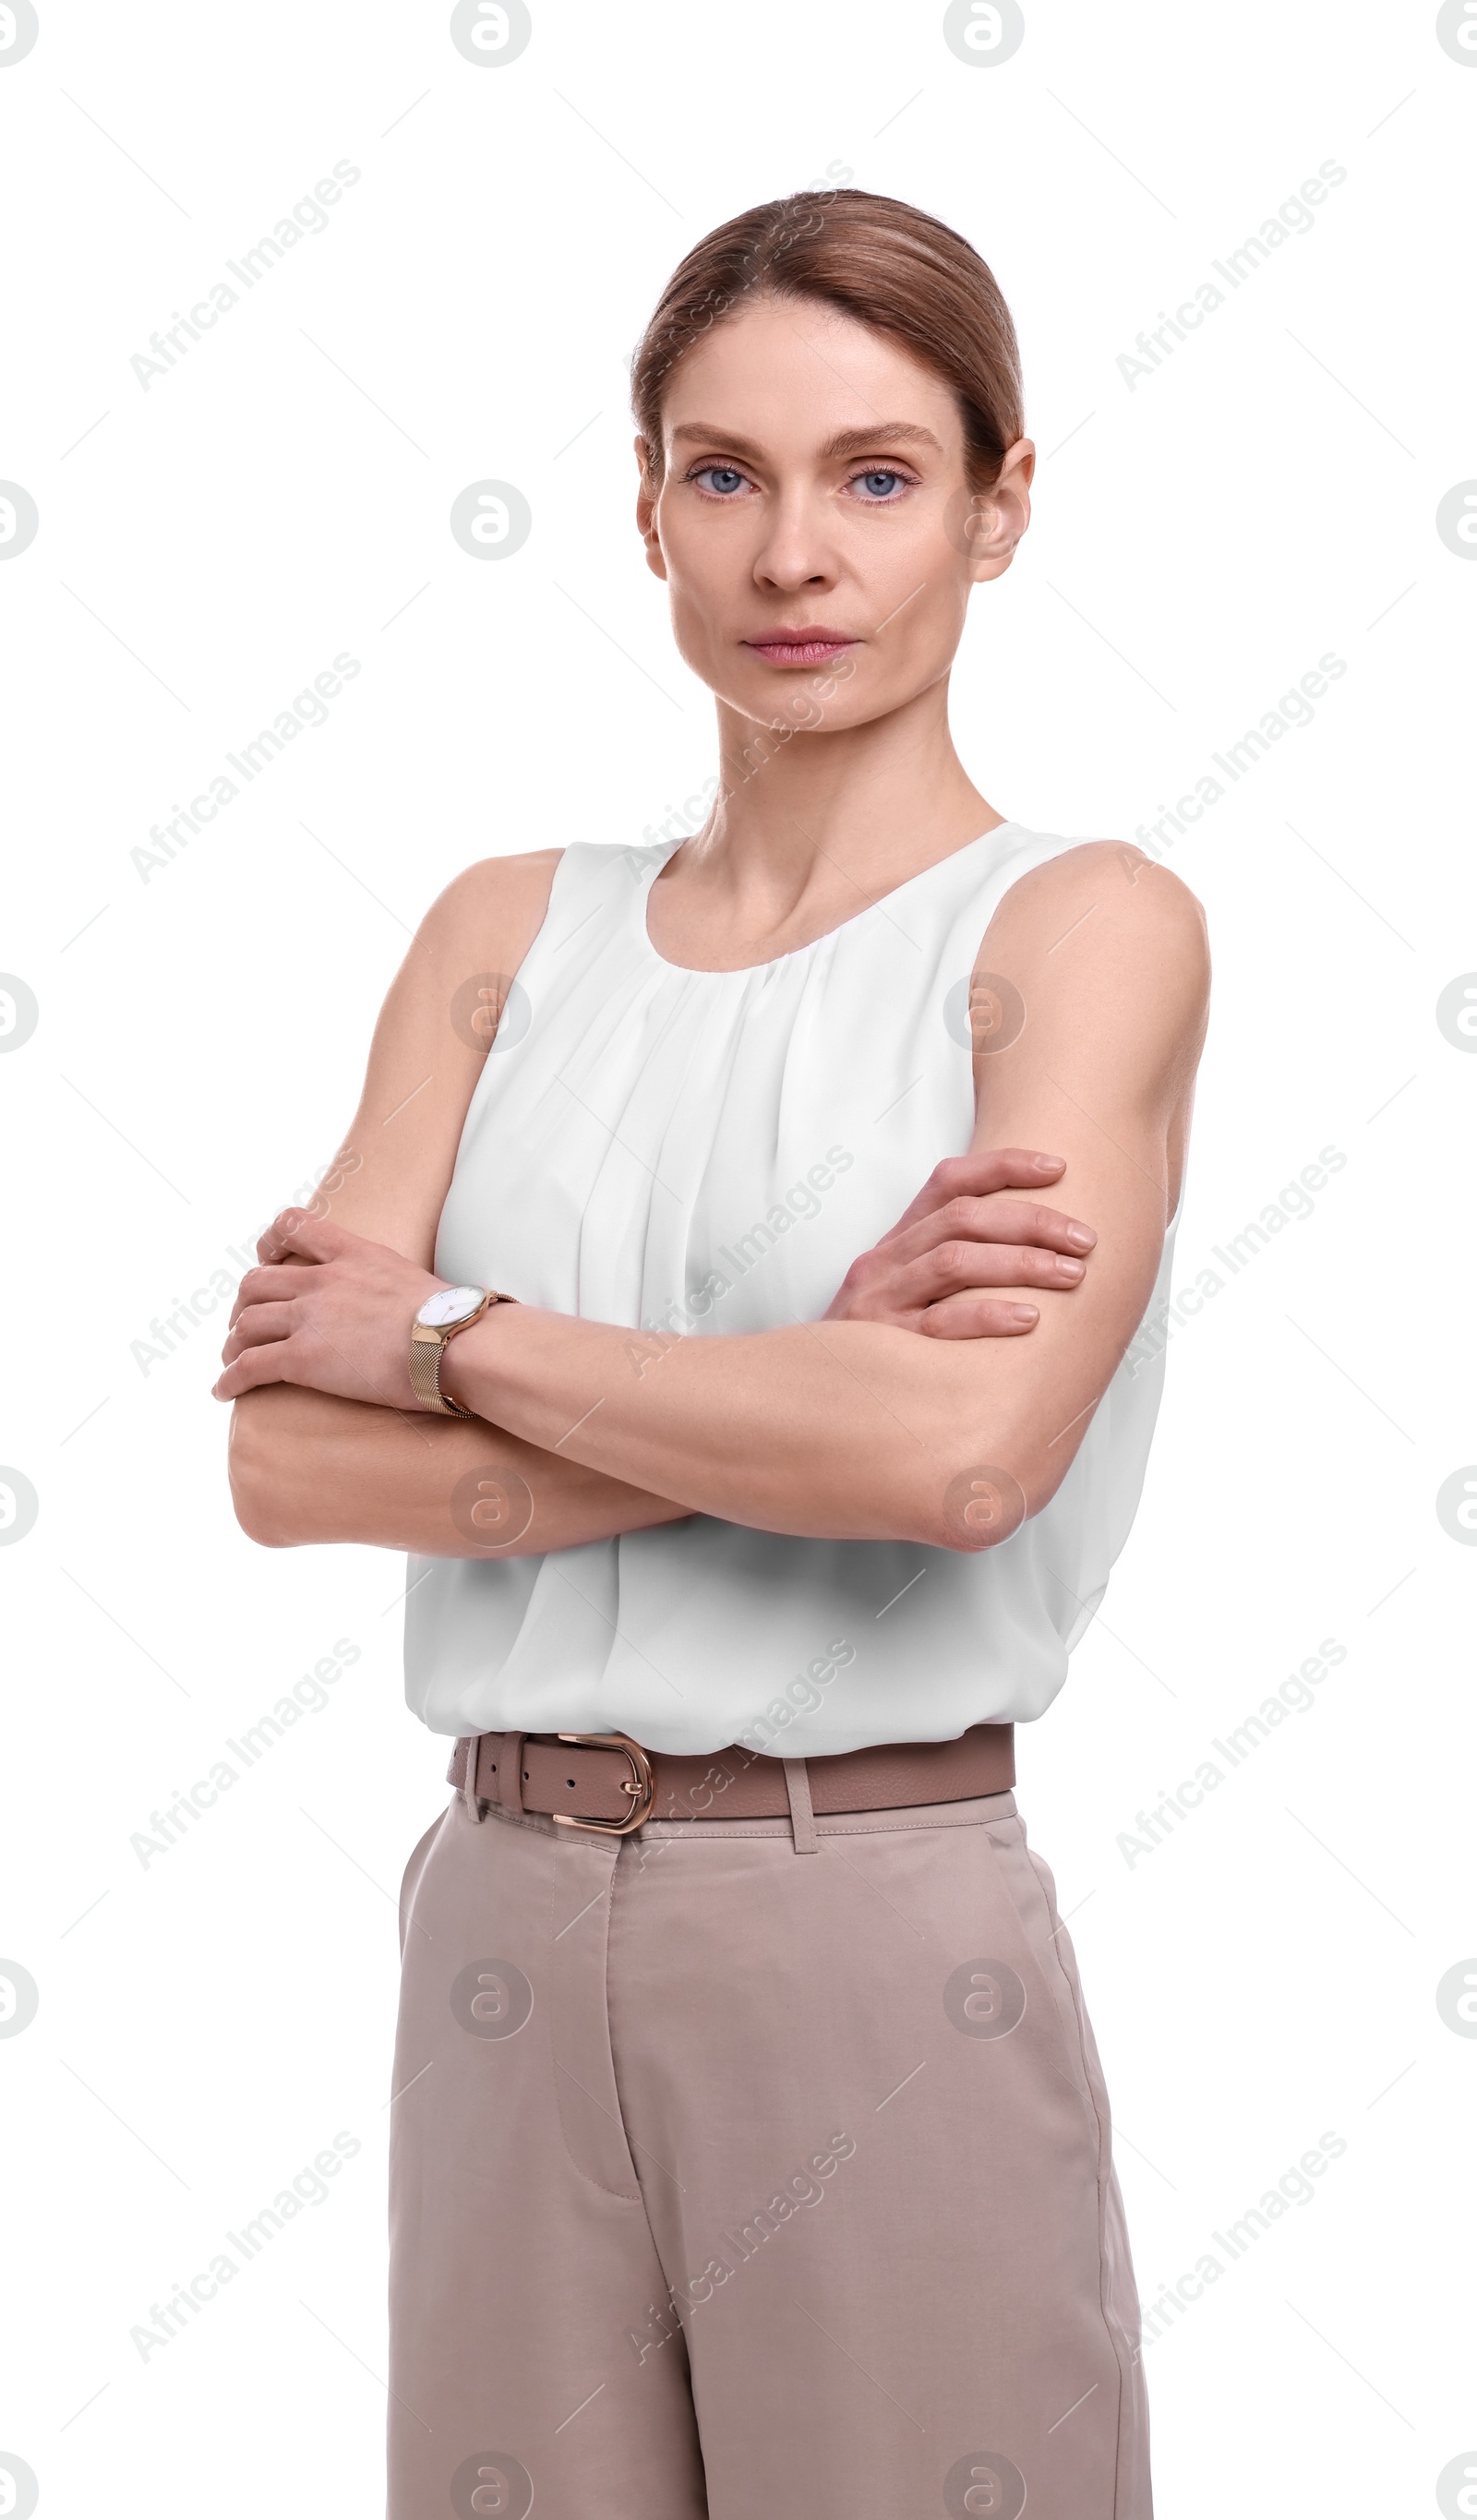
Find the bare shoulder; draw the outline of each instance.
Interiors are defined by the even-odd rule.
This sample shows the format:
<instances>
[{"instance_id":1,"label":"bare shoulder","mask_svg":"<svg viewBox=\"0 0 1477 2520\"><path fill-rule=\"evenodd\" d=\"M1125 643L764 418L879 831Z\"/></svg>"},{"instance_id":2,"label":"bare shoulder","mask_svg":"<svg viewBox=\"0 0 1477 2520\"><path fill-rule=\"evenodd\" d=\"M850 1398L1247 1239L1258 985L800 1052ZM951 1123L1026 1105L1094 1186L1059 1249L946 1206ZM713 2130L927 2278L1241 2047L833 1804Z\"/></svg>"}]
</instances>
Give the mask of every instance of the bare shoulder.
<instances>
[{"instance_id":1,"label":"bare shoulder","mask_svg":"<svg viewBox=\"0 0 1477 2520\"><path fill-rule=\"evenodd\" d=\"M1172 944L1176 939L1207 946L1204 906L1176 873L1149 858L1136 843L1102 839L1080 842L1022 875L1007 891L997 913L997 921L1007 918L1025 934L1036 925L1049 925L1063 910L1078 919L1100 908L1110 915L1124 910L1149 932Z\"/></svg>"},{"instance_id":2,"label":"bare shoulder","mask_svg":"<svg viewBox=\"0 0 1477 2520\"><path fill-rule=\"evenodd\" d=\"M443 958L466 963L469 972L478 968L514 974L543 922L562 849L547 849L478 860L453 878L434 899L422 921L418 939L440 964Z\"/></svg>"},{"instance_id":3,"label":"bare shoulder","mask_svg":"<svg viewBox=\"0 0 1477 2520\"><path fill-rule=\"evenodd\" d=\"M548 849L477 862L450 880L425 912L388 990L376 1025L359 1107L335 1170L332 1198L320 1192L319 1211L429 1266L438 1217L450 1183L462 1127L517 972L546 917L560 850Z\"/></svg>"},{"instance_id":4,"label":"bare shoulder","mask_svg":"<svg viewBox=\"0 0 1477 2520\"><path fill-rule=\"evenodd\" d=\"M1204 906L1179 876L1128 841L1091 840L1071 847L1020 877L1004 895L988 929L981 959L1008 972L1031 970L1038 990L1057 983L1070 990L1091 975L1096 991L1106 989L1115 1000L1150 1000L1162 1017L1182 1027L1204 1015L1212 973Z\"/></svg>"}]
</instances>

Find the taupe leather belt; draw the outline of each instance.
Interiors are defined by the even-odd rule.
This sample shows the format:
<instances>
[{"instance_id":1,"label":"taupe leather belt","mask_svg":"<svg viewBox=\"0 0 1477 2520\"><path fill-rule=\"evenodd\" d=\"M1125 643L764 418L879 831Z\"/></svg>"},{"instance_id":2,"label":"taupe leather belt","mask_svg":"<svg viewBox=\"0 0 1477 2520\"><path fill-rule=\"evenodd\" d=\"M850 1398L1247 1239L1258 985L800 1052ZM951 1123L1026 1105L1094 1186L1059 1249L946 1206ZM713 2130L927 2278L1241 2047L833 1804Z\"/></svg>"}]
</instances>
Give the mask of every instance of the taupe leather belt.
<instances>
[{"instance_id":1,"label":"taupe leather belt","mask_svg":"<svg viewBox=\"0 0 1477 2520\"><path fill-rule=\"evenodd\" d=\"M446 1780L466 1791L470 1741L475 1749L473 1810L485 1802L604 1833L627 1834L649 1820L780 1818L793 1809L784 1770L795 1763L735 1745L705 1758L650 1752L625 1735L488 1733L457 1739ZM969 1799L1005 1791L1015 1783L1012 1725L978 1725L953 1740L883 1745L806 1761L812 1809L819 1814L853 1813Z\"/></svg>"}]
</instances>

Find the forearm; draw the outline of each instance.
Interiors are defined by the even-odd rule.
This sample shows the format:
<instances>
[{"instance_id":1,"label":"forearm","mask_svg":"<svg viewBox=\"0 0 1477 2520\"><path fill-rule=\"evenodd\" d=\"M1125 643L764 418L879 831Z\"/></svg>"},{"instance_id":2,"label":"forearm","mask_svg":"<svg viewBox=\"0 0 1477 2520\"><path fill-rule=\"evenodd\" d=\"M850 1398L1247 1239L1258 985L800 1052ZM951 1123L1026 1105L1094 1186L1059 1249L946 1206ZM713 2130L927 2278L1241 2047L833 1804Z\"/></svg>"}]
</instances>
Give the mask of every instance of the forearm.
<instances>
[{"instance_id":1,"label":"forearm","mask_svg":"<svg viewBox=\"0 0 1477 2520\"><path fill-rule=\"evenodd\" d=\"M716 1338L647 1334L515 1305L498 1306L446 1347L441 1388L512 1433L641 1488L657 1483L693 1510L765 1530L811 1537L917 1540L943 1546L978 1545L951 1525L951 1484L973 1465L1001 1464L1028 1491L1033 1469L1010 1459L1022 1452L1020 1400L1028 1385L1018 1344L984 1340L969 1342L970 1356L886 1326L835 1321Z\"/></svg>"},{"instance_id":2,"label":"forearm","mask_svg":"<svg viewBox=\"0 0 1477 2520\"><path fill-rule=\"evenodd\" d=\"M689 1509L485 1422L396 1412L289 1384L272 1384L242 1395L233 1411L229 1463L236 1516L250 1537L269 1547L351 1541L430 1555L476 1557L543 1553L683 1518Z\"/></svg>"}]
</instances>

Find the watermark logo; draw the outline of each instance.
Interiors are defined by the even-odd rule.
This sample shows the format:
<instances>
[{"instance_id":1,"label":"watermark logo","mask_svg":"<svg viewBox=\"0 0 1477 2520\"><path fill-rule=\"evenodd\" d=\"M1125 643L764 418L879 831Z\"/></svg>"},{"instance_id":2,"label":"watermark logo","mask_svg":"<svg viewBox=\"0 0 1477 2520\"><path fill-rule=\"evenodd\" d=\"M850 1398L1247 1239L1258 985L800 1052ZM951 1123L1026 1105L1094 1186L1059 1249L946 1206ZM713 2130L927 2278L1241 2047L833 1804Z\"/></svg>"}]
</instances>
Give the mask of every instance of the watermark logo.
<instances>
[{"instance_id":1,"label":"watermark logo","mask_svg":"<svg viewBox=\"0 0 1477 2520\"><path fill-rule=\"evenodd\" d=\"M1024 1491L1008 1471L994 1465L980 1465L958 1473L944 1492L944 1521L957 1547L980 1551L1011 1537L1027 1516Z\"/></svg>"},{"instance_id":2,"label":"watermark logo","mask_svg":"<svg viewBox=\"0 0 1477 2520\"><path fill-rule=\"evenodd\" d=\"M529 1980L515 1964L496 1957L470 1962L457 1974L450 1991L450 2008L461 2029L479 2039L504 2039L517 2035L532 2013L534 1999ZM479 2508L498 2508L490 2503Z\"/></svg>"},{"instance_id":3,"label":"watermark logo","mask_svg":"<svg viewBox=\"0 0 1477 2520\"><path fill-rule=\"evenodd\" d=\"M522 0L458 0L451 14L449 33L455 46L467 61L478 68L506 67L525 50L532 35L532 19ZM481 2504L470 2507L502 2510L503 2505Z\"/></svg>"},{"instance_id":4,"label":"watermark logo","mask_svg":"<svg viewBox=\"0 0 1477 2520\"><path fill-rule=\"evenodd\" d=\"M450 1510L455 1529L480 1555L505 1550L526 1535L534 1515L534 1496L525 1481L519 1475L488 1466L468 1472L457 1481L452 1493Z\"/></svg>"},{"instance_id":5,"label":"watermark logo","mask_svg":"<svg viewBox=\"0 0 1477 2520\"><path fill-rule=\"evenodd\" d=\"M0 972L0 1054L18 1050L27 1042L35 1031L39 1012L38 1001L26 982L15 974Z\"/></svg>"},{"instance_id":6,"label":"watermark logo","mask_svg":"<svg viewBox=\"0 0 1477 2520\"><path fill-rule=\"evenodd\" d=\"M495 971L473 974L461 984L451 1002L449 1012L452 1029L467 1046L485 1055L491 1051L504 1051L517 1044L528 1031L532 1018L532 1003L517 979Z\"/></svg>"},{"instance_id":7,"label":"watermark logo","mask_svg":"<svg viewBox=\"0 0 1477 2520\"><path fill-rule=\"evenodd\" d=\"M496 2515L496 2520L524 2520L532 2505L534 2486L526 2468L509 2453L493 2451L476 2452L460 2464L451 2481L450 2503L459 2520L488 2520L488 2515Z\"/></svg>"},{"instance_id":8,"label":"watermark logo","mask_svg":"<svg viewBox=\"0 0 1477 2520\"><path fill-rule=\"evenodd\" d=\"M997 1054L1012 1045L1024 1029L1027 1013L1021 994L1007 978L996 973L978 970L969 978L955 982L944 1000L943 1018L951 1037L977 1056Z\"/></svg>"},{"instance_id":9,"label":"watermark logo","mask_svg":"<svg viewBox=\"0 0 1477 2520\"><path fill-rule=\"evenodd\" d=\"M1445 1972L1436 1989L1436 2005L1443 2023L1457 2036L1477 2039L1477 1957L1458 1962ZM1472 2510L1477 2515L1477 2499L1473 2499Z\"/></svg>"},{"instance_id":10,"label":"watermark logo","mask_svg":"<svg viewBox=\"0 0 1477 2520\"><path fill-rule=\"evenodd\" d=\"M485 561L506 559L518 550L528 538L532 521L530 506L520 490L504 480L485 479L470 483L453 501L449 518L452 534L462 549L475 559Z\"/></svg>"},{"instance_id":11,"label":"watermark logo","mask_svg":"<svg viewBox=\"0 0 1477 2520\"><path fill-rule=\"evenodd\" d=\"M1028 2006L1025 1986L1016 1972L1002 1960L986 1957L966 1961L953 1971L946 1983L943 1996L944 2008L956 2028L969 2038L994 2041L1008 2036L1020 2023ZM988 2508L984 2503L970 2508Z\"/></svg>"},{"instance_id":12,"label":"watermark logo","mask_svg":"<svg viewBox=\"0 0 1477 2520\"><path fill-rule=\"evenodd\" d=\"M39 2002L39 1992L36 1982L25 1967L18 1961L0 1958L0 2038L16 2037L23 2032L35 2017ZM8 2508L0 2498L0 2514Z\"/></svg>"},{"instance_id":13,"label":"watermark logo","mask_svg":"<svg viewBox=\"0 0 1477 2520\"><path fill-rule=\"evenodd\" d=\"M1477 1464L1469 1464L1455 1471L1442 1483L1436 1498L1437 1517L1448 1536L1465 1545L1477 1545Z\"/></svg>"},{"instance_id":14,"label":"watermark logo","mask_svg":"<svg viewBox=\"0 0 1477 2520\"><path fill-rule=\"evenodd\" d=\"M12 1545L23 1539L35 1524L39 1508L37 1491L27 1477L17 1468L0 1465L0 1546Z\"/></svg>"},{"instance_id":15,"label":"watermark logo","mask_svg":"<svg viewBox=\"0 0 1477 2520\"><path fill-rule=\"evenodd\" d=\"M1465 1052L1477 1052L1477 972L1468 972L1456 976L1447 984L1439 996L1436 1007L1436 1021L1445 1039L1454 1047ZM0 990L8 984L0 977ZM7 1046L0 1039L0 1048Z\"/></svg>"},{"instance_id":16,"label":"watermark logo","mask_svg":"<svg viewBox=\"0 0 1477 2520\"><path fill-rule=\"evenodd\" d=\"M16 2453L0 2452L0 2513L8 2520L27 2520L36 2509L39 2494L38 2480L29 2465ZM0 28L10 12L0 8Z\"/></svg>"},{"instance_id":17,"label":"watermark logo","mask_svg":"<svg viewBox=\"0 0 1477 2520\"><path fill-rule=\"evenodd\" d=\"M38 529L39 516L35 501L22 485L10 480L0 480L0 560L14 559L25 550L34 539ZM0 23L3 23L4 10L0 7Z\"/></svg>"},{"instance_id":18,"label":"watermark logo","mask_svg":"<svg viewBox=\"0 0 1477 2520\"><path fill-rule=\"evenodd\" d=\"M1025 2507L1027 2488L1024 2477L1014 2463L996 2451L981 2451L965 2454L950 2469L943 2488L944 2508L956 2520L1015 2520Z\"/></svg>"},{"instance_id":19,"label":"watermark logo","mask_svg":"<svg viewBox=\"0 0 1477 2520\"><path fill-rule=\"evenodd\" d=\"M1444 0L1436 15L1435 29L1438 42L1451 59L1460 67L1477 67L1477 0ZM1477 2514L1477 2494L1463 2505L1452 2505Z\"/></svg>"},{"instance_id":20,"label":"watermark logo","mask_svg":"<svg viewBox=\"0 0 1477 2520\"><path fill-rule=\"evenodd\" d=\"M1444 495L1437 507L1435 520L1438 535L1447 548L1459 558L1469 561L1477 560L1477 480L1465 480L1455 484Z\"/></svg>"},{"instance_id":21,"label":"watermark logo","mask_svg":"<svg viewBox=\"0 0 1477 2520\"><path fill-rule=\"evenodd\" d=\"M1477 2520L1477 2450L1458 2455L1445 2466L1436 2482L1436 2498L1438 2509L1444 2520Z\"/></svg>"},{"instance_id":22,"label":"watermark logo","mask_svg":"<svg viewBox=\"0 0 1477 2520\"><path fill-rule=\"evenodd\" d=\"M994 68L1012 57L1019 49L1025 37L1025 20L1017 0L951 0L943 19L943 38L955 56L969 67Z\"/></svg>"},{"instance_id":23,"label":"watermark logo","mask_svg":"<svg viewBox=\"0 0 1477 2520\"><path fill-rule=\"evenodd\" d=\"M8 0L8 5L0 6L0 68L12 67L32 50L39 36L39 20L30 0Z\"/></svg>"},{"instance_id":24,"label":"watermark logo","mask_svg":"<svg viewBox=\"0 0 1477 2520\"><path fill-rule=\"evenodd\" d=\"M967 560L1001 557L1019 539L1005 527L996 491L972 489L966 485L952 493L943 510L943 527L950 544Z\"/></svg>"}]
</instances>

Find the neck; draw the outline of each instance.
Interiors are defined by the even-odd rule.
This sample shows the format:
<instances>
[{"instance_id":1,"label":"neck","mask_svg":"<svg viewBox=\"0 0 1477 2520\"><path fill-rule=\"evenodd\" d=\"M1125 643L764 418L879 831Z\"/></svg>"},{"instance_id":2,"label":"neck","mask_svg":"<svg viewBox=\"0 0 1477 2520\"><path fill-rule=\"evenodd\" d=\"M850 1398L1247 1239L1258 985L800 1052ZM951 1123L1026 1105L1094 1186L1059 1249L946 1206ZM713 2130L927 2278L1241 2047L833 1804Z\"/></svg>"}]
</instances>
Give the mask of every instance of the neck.
<instances>
[{"instance_id":1,"label":"neck","mask_svg":"<svg viewBox=\"0 0 1477 2520\"><path fill-rule=\"evenodd\" d=\"M666 873L714 901L726 900L744 927L775 927L832 903L842 918L857 909L859 896L877 897L1003 820L968 779L954 747L947 716L947 679L886 717L828 732L823 722L807 730L765 729L718 700L721 786L704 829L683 845Z\"/></svg>"}]
</instances>

